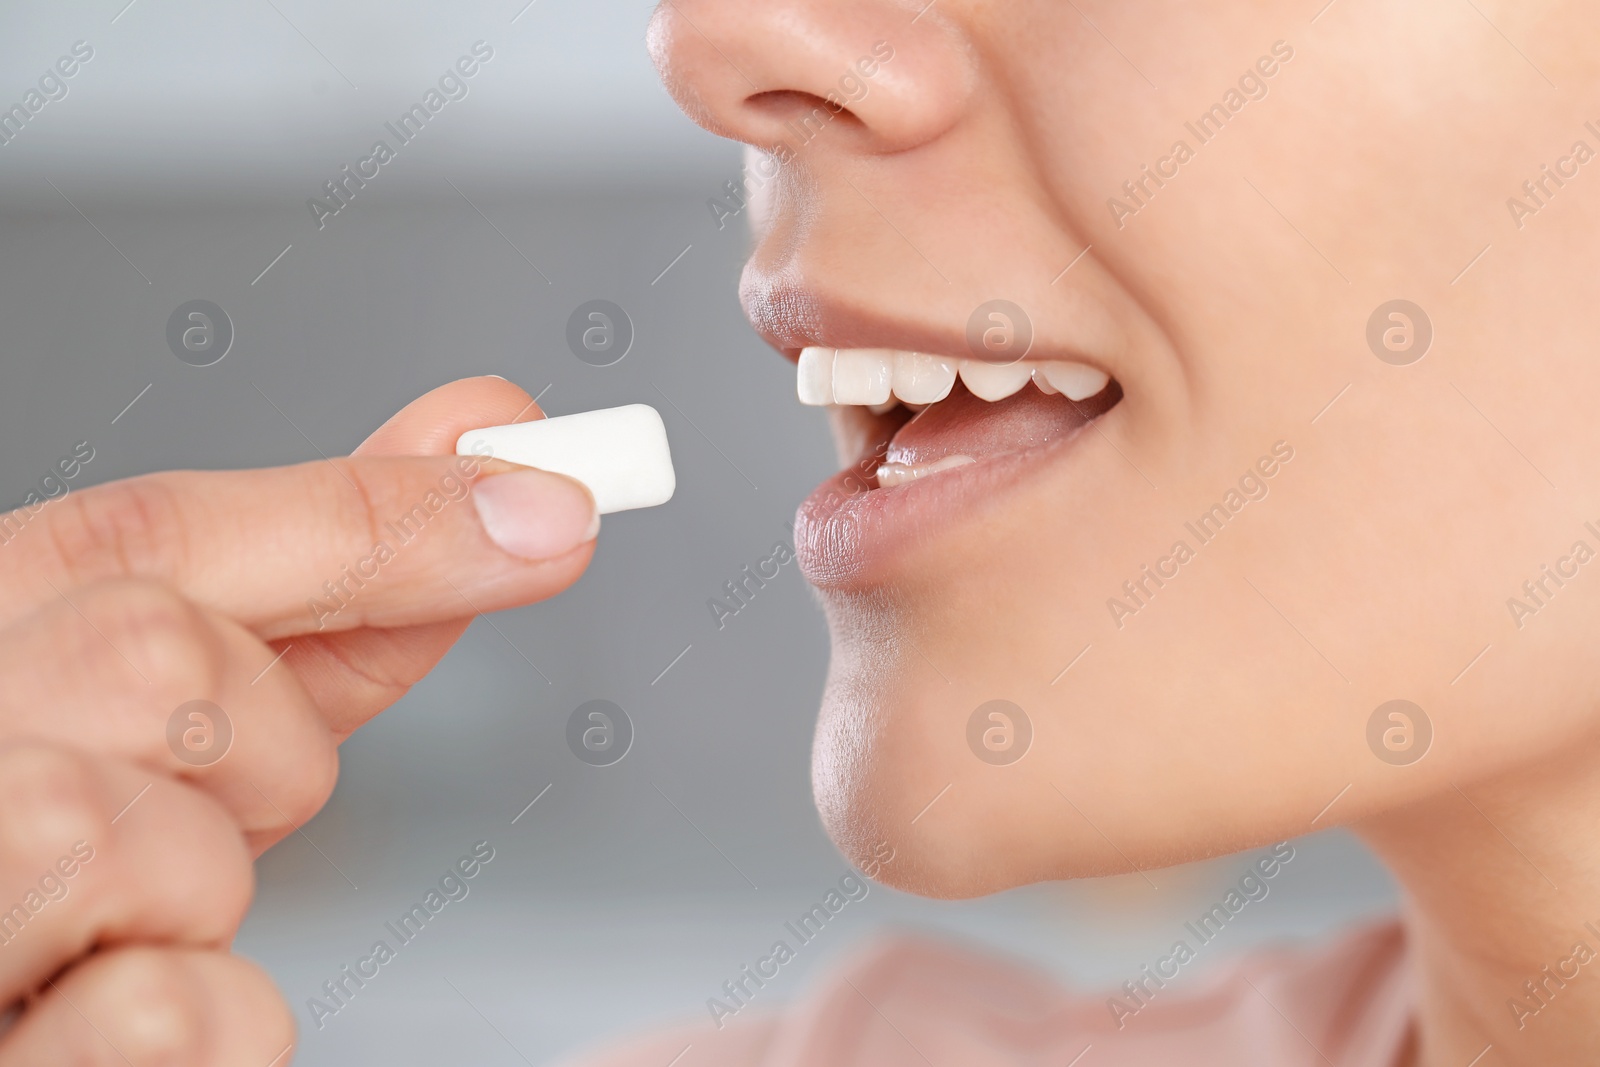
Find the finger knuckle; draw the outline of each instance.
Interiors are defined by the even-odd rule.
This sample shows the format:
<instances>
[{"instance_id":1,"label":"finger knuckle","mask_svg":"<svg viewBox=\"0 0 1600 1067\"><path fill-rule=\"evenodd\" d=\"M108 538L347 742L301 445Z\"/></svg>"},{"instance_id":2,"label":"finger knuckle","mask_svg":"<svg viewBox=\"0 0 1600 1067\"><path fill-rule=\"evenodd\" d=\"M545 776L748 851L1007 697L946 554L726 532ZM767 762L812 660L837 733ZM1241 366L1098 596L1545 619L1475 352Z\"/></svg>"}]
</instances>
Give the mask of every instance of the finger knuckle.
<instances>
[{"instance_id":1,"label":"finger knuckle","mask_svg":"<svg viewBox=\"0 0 1600 1067\"><path fill-rule=\"evenodd\" d=\"M294 1039L295 1027L291 1011L265 972L242 958L216 953L141 947L122 949L93 959L68 980L84 988L83 1013L96 1020L96 1028L117 1054L108 1063L138 1067L210 1067L221 1062L268 1062L268 1058L283 1051Z\"/></svg>"},{"instance_id":2,"label":"finger knuckle","mask_svg":"<svg viewBox=\"0 0 1600 1067\"><path fill-rule=\"evenodd\" d=\"M268 1056L279 1053L296 1038L296 1025L292 1010L267 972L255 963L236 956L219 957L219 962L228 972L227 985L240 1003L246 1005Z\"/></svg>"},{"instance_id":3,"label":"finger knuckle","mask_svg":"<svg viewBox=\"0 0 1600 1067\"><path fill-rule=\"evenodd\" d=\"M97 583L79 596L76 606L91 630L85 636L84 650L112 672L124 672L131 664L156 692L174 704L193 699L216 699L224 679L226 656L221 638L202 610L169 586L146 579L123 579Z\"/></svg>"},{"instance_id":4,"label":"finger knuckle","mask_svg":"<svg viewBox=\"0 0 1600 1067\"><path fill-rule=\"evenodd\" d=\"M109 1035L116 1034L114 1043L121 1056L136 1066L202 1065L206 1047L205 992L185 956L154 950L122 952L106 964L99 977L98 1025Z\"/></svg>"},{"instance_id":5,"label":"finger knuckle","mask_svg":"<svg viewBox=\"0 0 1600 1067\"><path fill-rule=\"evenodd\" d=\"M301 761L294 774L286 776L278 786L282 796L274 796L292 826L302 825L318 813L329 800L337 783L339 764L337 749L329 739L329 743L300 752Z\"/></svg>"},{"instance_id":6,"label":"finger knuckle","mask_svg":"<svg viewBox=\"0 0 1600 1067\"><path fill-rule=\"evenodd\" d=\"M396 471L388 464L358 463L347 461L335 461L324 475L327 492L335 505L329 510L336 525L333 532L336 541L341 545L351 541L364 547L376 544L381 538L381 531L385 521L382 502L397 495Z\"/></svg>"},{"instance_id":7,"label":"finger knuckle","mask_svg":"<svg viewBox=\"0 0 1600 1067\"><path fill-rule=\"evenodd\" d=\"M204 811L192 812L185 827L185 841L168 850L162 859L163 875L155 889L167 914L181 917L185 943L226 945L247 913L255 892L255 870L243 838L232 818L216 802L208 800Z\"/></svg>"},{"instance_id":8,"label":"finger knuckle","mask_svg":"<svg viewBox=\"0 0 1600 1067\"><path fill-rule=\"evenodd\" d=\"M7 844L6 865L50 866L61 853L77 842L104 841L109 822L102 793L87 757L70 749L37 741L12 741L0 747L0 830Z\"/></svg>"},{"instance_id":9,"label":"finger knuckle","mask_svg":"<svg viewBox=\"0 0 1600 1067\"><path fill-rule=\"evenodd\" d=\"M43 515L59 569L72 584L83 584L110 576L130 574L174 574L187 556L181 497L174 475L146 475L77 491L65 497Z\"/></svg>"}]
</instances>

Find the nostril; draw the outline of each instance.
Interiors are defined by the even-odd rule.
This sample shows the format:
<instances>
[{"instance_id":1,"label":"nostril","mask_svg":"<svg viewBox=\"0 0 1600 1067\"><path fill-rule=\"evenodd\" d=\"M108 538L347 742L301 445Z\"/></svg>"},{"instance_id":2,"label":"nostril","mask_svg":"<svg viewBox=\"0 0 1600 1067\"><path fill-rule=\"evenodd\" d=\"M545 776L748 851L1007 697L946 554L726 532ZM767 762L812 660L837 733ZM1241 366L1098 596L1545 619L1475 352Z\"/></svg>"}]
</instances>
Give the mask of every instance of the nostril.
<instances>
[{"instance_id":1,"label":"nostril","mask_svg":"<svg viewBox=\"0 0 1600 1067\"><path fill-rule=\"evenodd\" d=\"M745 100L746 105L768 122L780 123L803 133L803 140L808 140L830 123L841 120L848 126L858 128L864 126L863 121L842 102L821 97L811 93L795 90L774 90L754 93Z\"/></svg>"},{"instance_id":2,"label":"nostril","mask_svg":"<svg viewBox=\"0 0 1600 1067\"><path fill-rule=\"evenodd\" d=\"M712 132L771 152L784 147L796 152L830 127L828 152L880 155L898 153L938 140L966 115L978 77L977 48L956 22L936 13L909 26L908 9L929 6L920 0L808 0L661 0L648 30L648 49L672 96L692 119Z\"/></svg>"}]
</instances>

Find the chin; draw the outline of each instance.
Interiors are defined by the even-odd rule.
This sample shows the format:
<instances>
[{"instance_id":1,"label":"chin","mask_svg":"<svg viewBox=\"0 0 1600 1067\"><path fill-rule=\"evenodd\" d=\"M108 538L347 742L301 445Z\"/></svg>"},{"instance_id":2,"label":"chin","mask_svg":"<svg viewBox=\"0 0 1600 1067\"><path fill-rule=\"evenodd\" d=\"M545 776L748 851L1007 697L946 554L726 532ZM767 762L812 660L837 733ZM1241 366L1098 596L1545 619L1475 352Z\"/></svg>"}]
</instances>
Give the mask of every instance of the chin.
<instances>
[{"instance_id":1,"label":"chin","mask_svg":"<svg viewBox=\"0 0 1600 1067\"><path fill-rule=\"evenodd\" d=\"M834 655L813 744L813 793L824 828L846 859L870 878L889 887L928 898L954 899L978 897L1041 881L1124 873L1127 865L1104 855L1102 843L1053 789L1045 754L1035 750L1010 767L982 764L968 749L965 726L971 708L962 683L933 687L880 651L898 640L840 641L836 630Z\"/></svg>"}]
</instances>

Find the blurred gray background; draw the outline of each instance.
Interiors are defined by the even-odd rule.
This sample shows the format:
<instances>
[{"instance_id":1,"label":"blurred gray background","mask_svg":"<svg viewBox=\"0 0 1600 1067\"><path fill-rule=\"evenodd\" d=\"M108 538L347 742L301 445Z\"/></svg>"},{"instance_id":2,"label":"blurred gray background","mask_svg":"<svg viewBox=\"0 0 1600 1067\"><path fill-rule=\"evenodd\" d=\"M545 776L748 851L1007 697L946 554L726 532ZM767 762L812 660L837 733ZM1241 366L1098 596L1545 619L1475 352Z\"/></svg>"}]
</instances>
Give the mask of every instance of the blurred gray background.
<instances>
[{"instance_id":1,"label":"blurred gray background","mask_svg":"<svg viewBox=\"0 0 1600 1067\"><path fill-rule=\"evenodd\" d=\"M670 506L607 518L595 564L574 590L547 604L479 620L436 672L344 747L342 782L324 812L259 863L260 891L238 948L270 968L299 1016L298 1064L434 1063L547 1064L616 1035L673 1021L712 1028L705 1001L847 870L819 827L809 796L808 747L827 654L825 625L793 566L719 632L705 601L785 537L795 505L834 465L820 415L793 402L792 371L745 326L734 293L747 236L717 227L706 203L740 168L739 150L692 127L658 86L643 45L647 0L499 0L449 4L367 0L13 0L0 15L0 107L10 107L78 40L95 54L0 152L0 503L13 507L81 439L97 450L80 485L171 467L226 468L292 463L345 452L410 398L454 377L496 372L539 394L552 415L636 401L661 408L674 444L680 487ZM959 904L922 901L876 887L760 994L768 1007L800 993L819 971L883 928L935 929L1035 961L1077 985L1118 984L1160 951L1245 868L1240 856L1140 877L1041 887ZM1300 843L1301 855L1185 981L1233 953L1274 938L1315 934L1393 908L1390 882L1351 839L1334 833ZM320 1030L305 1004L481 838L497 851L470 889ZM480 39L495 50L469 87L320 231L306 203ZM237 330L231 352L213 367L187 366L166 347L165 324L177 305L201 297L223 307ZM566 748L567 716L589 699L614 700L635 723L633 750L614 767L588 767ZM605 369L579 362L564 342L568 315L596 297L622 305L637 334L627 358Z\"/></svg>"}]
</instances>

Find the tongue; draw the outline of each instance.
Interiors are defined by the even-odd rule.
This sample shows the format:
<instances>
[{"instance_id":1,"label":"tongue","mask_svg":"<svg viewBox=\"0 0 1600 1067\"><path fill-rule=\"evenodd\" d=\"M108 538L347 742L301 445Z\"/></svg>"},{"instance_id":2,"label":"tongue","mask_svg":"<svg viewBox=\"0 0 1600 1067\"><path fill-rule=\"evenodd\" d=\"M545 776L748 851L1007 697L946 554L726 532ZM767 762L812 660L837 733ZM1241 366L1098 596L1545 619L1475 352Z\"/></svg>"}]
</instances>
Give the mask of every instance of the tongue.
<instances>
[{"instance_id":1,"label":"tongue","mask_svg":"<svg viewBox=\"0 0 1600 1067\"><path fill-rule=\"evenodd\" d=\"M892 438L884 460L916 467L961 454L976 459L1033 448L1074 432L1115 405L1122 395L1115 381L1095 397L1075 403L1060 395L1046 395L1030 384L1012 396L993 403L976 398L958 381L948 398L928 407L901 427Z\"/></svg>"}]
</instances>

